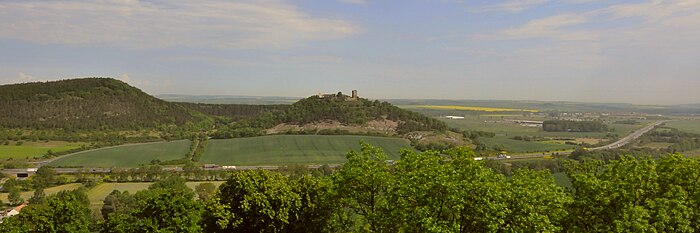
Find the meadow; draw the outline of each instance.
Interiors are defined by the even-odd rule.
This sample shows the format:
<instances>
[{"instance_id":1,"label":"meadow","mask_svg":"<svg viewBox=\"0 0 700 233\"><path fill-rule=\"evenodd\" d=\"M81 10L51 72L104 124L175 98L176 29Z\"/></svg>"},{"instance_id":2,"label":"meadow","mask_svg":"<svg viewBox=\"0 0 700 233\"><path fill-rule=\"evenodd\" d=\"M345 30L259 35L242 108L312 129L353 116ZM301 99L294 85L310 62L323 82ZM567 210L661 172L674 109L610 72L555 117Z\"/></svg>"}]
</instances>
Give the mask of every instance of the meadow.
<instances>
[{"instance_id":1,"label":"meadow","mask_svg":"<svg viewBox=\"0 0 700 233\"><path fill-rule=\"evenodd\" d=\"M180 140L176 141L138 144L132 144L80 152L68 156L49 163L50 166L77 167L135 167L144 164L150 164L152 160L166 161L170 160L183 159L188 152L191 142L188 140Z\"/></svg>"},{"instance_id":2,"label":"meadow","mask_svg":"<svg viewBox=\"0 0 700 233\"><path fill-rule=\"evenodd\" d=\"M48 188L44 189L45 195L52 195L64 190L73 190L82 187L82 184L78 183L69 183L71 184L67 184ZM35 191L26 191L20 193L21 198L27 201L33 196L34 192ZM8 203L8 193L0 193L0 200L4 203Z\"/></svg>"},{"instance_id":3,"label":"meadow","mask_svg":"<svg viewBox=\"0 0 700 233\"><path fill-rule=\"evenodd\" d=\"M700 133L700 120L677 120L675 121L671 121L667 123L666 122L666 126L673 128L679 129L681 131L695 133Z\"/></svg>"},{"instance_id":4,"label":"meadow","mask_svg":"<svg viewBox=\"0 0 700 233\"><path fill-rule=\"evenodd\" d=\"M24 142L20 145L17 145L16 142L9 142L8 145L0 145L0 159L20 159L41 157L47 154L48 151L59 152L66 151L82 147L80 143L73 143L60 141L38 142L33 142Z\"/></svg>"},{"instance_id":5,"label":"meadow","mask_svg":"<svg viewBox=\"0 0 700 233\"><path fill-rule=\"evenodd\" d=\"M350 150L359 151L361 140L374 146L383 148L389 159L398 159L400 148L410 148L408 140L397 138L358 136L314 135L275 135L258 137L230 139L210 140L201 160L202 163L210 163L222 165L274 165L297 164L334 164L347 162L345 156Z\"/></svg>"}]
</instances>

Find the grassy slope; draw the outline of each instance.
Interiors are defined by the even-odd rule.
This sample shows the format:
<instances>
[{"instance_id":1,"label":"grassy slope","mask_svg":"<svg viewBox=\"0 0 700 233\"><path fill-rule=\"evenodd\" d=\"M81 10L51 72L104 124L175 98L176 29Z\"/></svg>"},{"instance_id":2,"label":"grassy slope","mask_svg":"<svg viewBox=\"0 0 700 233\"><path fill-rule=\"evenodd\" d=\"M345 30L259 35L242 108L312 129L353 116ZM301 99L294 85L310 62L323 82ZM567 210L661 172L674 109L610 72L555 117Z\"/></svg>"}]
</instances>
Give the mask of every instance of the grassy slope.
<instances>
[{"instance_id":1,"label":"grassy slope","mask_svg":"<svg viewBox=\"0 0 700 233\"><path fill-rule=\"evenodd\" d=\"M78 153L55 161L49 164L52 166L72 166L95 167L134 167L143 164L149 164L151 160L157 159L162 161L178 159L184 158L185 154L189 152L190 141L186 140L180 140L178 141L128 145L101 149Z\"/></svg>"},{"instance_id":2,"label":"grassy slope","mask_svg":"<svg viewBox=\"0 0 700 233\"><path fill-rule=\"evenodd\" d=\"M94 209L99 209L103 205L103 201L105 197L109 195L113 190L126 191L133 194L141 190L146 189L153 183L143 182L141 183L106 183L100 184L92 189L88 190L87 194L93 208ZM222 181L203 181L199 182L186 182L187 186L193 189L200 184L209 182L215 184L217 187L224 182Z\"/></svg>"},{"instance_id":3,"label":"grassy slope","mask_svg":"<svg viewBox=\"0 0 700 233\"><path fill-rule=\"evenodd\" d=\"M276 135L259 137L218 140L211 140L201 160L204 163L213 163L223 165L275 165L304 163L309 164L323 164L342 163L346 161L345 156L350 150L360 150L359 140L383 148L389 158L398 159L400 148L410 148L408 141L403 139L393 138L358 136L337 136L315 135Z\"/></svg>"},{"instance_id":4,"label":"grassy slope","mask_svg":"<svg viewBox=\"0 0 700 233\"><path fill-rule=\"evenodd\" d=\"M8 145L0 145L0 159L4 159L13 158L13 159L26 158L40 157L46 154L48 150L52 150L54 152L59 152L79 148L81 144L77 143L62 142L56 141L52 141L50 142L24 142L22 145L18 146L13 142Z\"/></svg>"}]
</instances>

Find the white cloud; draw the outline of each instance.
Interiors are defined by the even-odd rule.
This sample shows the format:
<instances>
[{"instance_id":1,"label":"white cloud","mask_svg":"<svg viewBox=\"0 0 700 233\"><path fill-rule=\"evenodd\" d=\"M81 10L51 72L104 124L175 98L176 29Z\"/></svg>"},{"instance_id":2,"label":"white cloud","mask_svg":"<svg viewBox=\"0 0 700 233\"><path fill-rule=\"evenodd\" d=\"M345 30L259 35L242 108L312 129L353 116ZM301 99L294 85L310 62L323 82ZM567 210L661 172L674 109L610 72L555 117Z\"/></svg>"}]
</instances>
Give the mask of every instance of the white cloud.
<instances>
[{"instance_id":1,"label":"white cloud","mask_svg":"<svg viewBox=\"0 0 700 233\"><path fill-rule=\"evenodd\" d=\"M494 11L504 11L513 13L518 12L547 3L551 2L551 0L510 0L502 3L485 7L479 10L482 11L487 11L485 12Z\"/></svg>"},{"instance_id":2,"label":"white cloud","mask_svg":"<svg viewBox=\"0 0 700 233\"><path fill-rule=\"evenodd\" d=\"M14 82L19 83L23 83L35 81L35 78L32 76L23 72L19 72L17 75L17 77L14 81Z\"/></svg>"},{"instance_id":3,"label":"white cloud","mask_svg":"<svg viewBox=\"0 0 700 233\"><path fill-rule=\"evenodd\" d=\"M368 3L368 0L340 0L341 2L353 4L364 4Z\"/></svg>"},{"instance_id":4,"label":"white cloud","mask_svg":"<svg viewBox=\"0 0 700 233\"><path fill-rule=\"evenodd\" d=\"M0 1L0 38L8 38L50 44L93 45L110 45L134 48L154 48L178 46L222 48L282 48L299 45L309 41L341 38L357 33L359 29L356 25L343 20L312 17L292 5L276 1L239 1L235 2L211 0L175 0L156 3L131 0L108 0L98 1L76 0L62 0L45 2L27 1Z\"/></svg>"},{"instance_id":5,"label":"white cloud","mask_svg":"<svg viewBox=\"0 0 700 233\"><path fill-rule=\"evenodd\" d=\"M130 85L140 87L145 87L150 86L150 82L146 80L139 80L131 78L128 74L122 74L118 79Z\"/></svg>"},{"instance_id":6,"label":"white cloud","mask_svg":"<svg viewBox=\"0 0 700 233\"><path fill-rule=\"evenodd\" d=\"M571 27L587 23L589 19L585 16L576 14L561 14L544 18L532 20L523 25L513 28L503 30L495 34L483 35L479 35L475 38L484 39L521 39L542 38L566 41L578 41L595 40L598 35L590 31L569 28Z\"/></svg>"}]
</instances>

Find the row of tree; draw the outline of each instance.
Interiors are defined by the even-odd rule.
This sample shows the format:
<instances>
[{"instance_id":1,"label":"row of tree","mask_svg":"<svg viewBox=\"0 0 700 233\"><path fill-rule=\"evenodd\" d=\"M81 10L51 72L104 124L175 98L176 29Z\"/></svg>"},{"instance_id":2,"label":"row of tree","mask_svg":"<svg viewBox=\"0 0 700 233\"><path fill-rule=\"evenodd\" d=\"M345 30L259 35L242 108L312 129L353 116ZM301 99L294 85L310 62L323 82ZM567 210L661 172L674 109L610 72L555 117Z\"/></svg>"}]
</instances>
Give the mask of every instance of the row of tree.
<instances>
[{"instance_id":1,"label":"row of tree","mask_svg":"<svg viewBox=\"0 0 700 233\"><path fill-rule=\"evenodd\" d=\"M173 176L161 180L146 190L133 194L114 192L105 201L101 220L91 220L84 195L79 192L67 192L48 198L45 204L30 205L27 210L3 223L0 232L86 232L90 231L113 232L695 232L700 228L700 161L672 154L658 159L625 157L611 162L589 161L570 164L567 172L574 188L567 189L556 184L548 171L516 170L508 177L484 166L484 161L475 161L473 151L459 148L442 153L403 151L401 160L390 167L382 150L364 144L362 151L348 153L348 162L337 172L328 176L314 176L303 174L287 176L282 173L258 170L234 172L213 194L205 187L198 188L199 199L195 200L193 192L185 186L181 178Z\"/></svg>"},{"instance_id":2,"label":"row of tree","mask_svg":"<svg viewBox=\"0 0 700 233\"><path fill-rule=\"evenodd\" d=\"M560 120L547 120L543 122L543 130L549 132L604 132L608 130L607 125L600 121L582 121Z\"/></svg>"}]
</instances>

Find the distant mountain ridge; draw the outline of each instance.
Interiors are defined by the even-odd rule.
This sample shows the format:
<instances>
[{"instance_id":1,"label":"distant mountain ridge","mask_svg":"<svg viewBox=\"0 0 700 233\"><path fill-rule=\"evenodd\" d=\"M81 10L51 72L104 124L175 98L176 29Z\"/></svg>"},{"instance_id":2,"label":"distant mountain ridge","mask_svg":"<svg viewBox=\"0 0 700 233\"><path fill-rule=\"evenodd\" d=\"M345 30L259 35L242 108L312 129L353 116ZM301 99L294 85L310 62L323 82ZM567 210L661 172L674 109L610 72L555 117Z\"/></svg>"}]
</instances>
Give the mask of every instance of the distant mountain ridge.
<instances>
[{"instance_id":1,"label":"distant mountain ridge","mask_svg":"<svg viewBox=\"0 0 700 233\"><path fill-rule=\"evenodd\" d=\"M146 127L151 127L161 124L183 124L189 121L196 121L202 118L195 112L177 104L161 100L123 82L112 78L81 78L55 81L0 85L0 110L0 126L10 128L53 128L76 129L96 129L105 128L122 129Z\"/></svg>"},{"instance_id":2,"label":"distant mountain ridge","mask_svg":"<svg viewBox=\"0 0 700 233\"><path fill-rule=\"evenodd\" d=\"M281 124L300 125L330 121L345 125L364 125L371 121L390 121L396 124L396 133L403 134L414 131L447 131L445 123L418 113L399 108L387 102L373 101L361 98L353 98L340 94L331 94L326 97L316 95L299 100L292 104L267 105L263 104L211 104L176 102L169 102L152 96L124 82L110 78L80 78L66 80L5 85L0 86L0 115L0 127L38 129L55 128L83 130L106 129L133 129L150 128L162 125L183 125L189 122L195 123L207 120L214 120L220 136L227 137L254 136L264 134L266 130Z\"/></svg>"}]
</instances>

